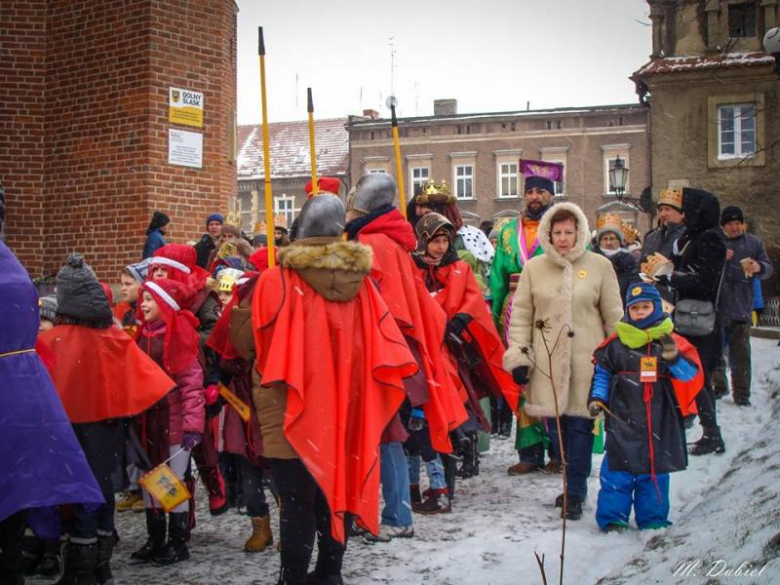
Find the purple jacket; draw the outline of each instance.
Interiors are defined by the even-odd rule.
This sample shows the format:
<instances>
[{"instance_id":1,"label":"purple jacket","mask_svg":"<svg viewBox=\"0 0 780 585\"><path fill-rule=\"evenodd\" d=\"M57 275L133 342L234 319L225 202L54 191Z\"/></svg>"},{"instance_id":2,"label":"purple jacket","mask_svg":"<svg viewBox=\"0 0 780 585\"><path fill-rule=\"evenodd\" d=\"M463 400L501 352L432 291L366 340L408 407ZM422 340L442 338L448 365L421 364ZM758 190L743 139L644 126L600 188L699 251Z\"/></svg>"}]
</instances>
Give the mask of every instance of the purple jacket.
<instances>
[{"instance_id":1,"label":"purple jacket","mask_svg":"<svg viewBox=\"0 0 780 585\"><path fill-rule=\"evenodd\" d=\"M21 510L72 503L103 504L104 500L45 367L34 350L39 323L38 295L27 273L6 246L0 241L0 288L2 295L0 306L0 471L0 521Z\"/></svg>"},{"instance_id":2,"label":"purple jacket","mask_svg":"<svg viewBox=\"0 0 780 585\"><path fill-rule=\"evenodd\" d=\"M205 403L203 383L203 371L197 359L193 359L189 367L177 374L172 374L165 369L163 362L163 351L166 326L164 321L157 321L144 327L137 341L139 347L157 362L172 378L177 383L176 388L167 394L165 398L168 404L169 414L169 433L171 445L176 445L181 443L184 432L194 432L203 433L205 424Z\"/></svg>"}]
</instances>

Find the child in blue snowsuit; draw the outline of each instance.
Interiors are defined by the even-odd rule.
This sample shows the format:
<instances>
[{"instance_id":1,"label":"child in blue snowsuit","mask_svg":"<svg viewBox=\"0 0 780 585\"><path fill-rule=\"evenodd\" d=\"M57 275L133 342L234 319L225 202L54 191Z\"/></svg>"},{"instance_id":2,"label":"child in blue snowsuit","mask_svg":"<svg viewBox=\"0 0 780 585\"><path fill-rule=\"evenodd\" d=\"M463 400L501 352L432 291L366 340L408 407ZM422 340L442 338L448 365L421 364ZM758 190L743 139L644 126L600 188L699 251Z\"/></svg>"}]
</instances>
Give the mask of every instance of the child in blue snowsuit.
<instances>
[{"instance_id":1,"label":"child in blue snowsuit","mask_svg":"<svg viewBox=\"0 0 780 585\"><path fill-rule=\"evenodd\" d=\"M602 462L596 519L601 531L621 531L627 528L633 502L637 525L641 530L668 527L669 499L669 472L684 470L688 464L682 415L673 381L690 382L700 375L695 350L682 338L673 334L673 322L663 311L661 297L653 285L638 283L629 287L626 302L627 314L617 326L615 335L606 340L594 353L595 370L589 398L589 407L592 417L606 410L606 452Z\"/></svg>"}]
</instances>

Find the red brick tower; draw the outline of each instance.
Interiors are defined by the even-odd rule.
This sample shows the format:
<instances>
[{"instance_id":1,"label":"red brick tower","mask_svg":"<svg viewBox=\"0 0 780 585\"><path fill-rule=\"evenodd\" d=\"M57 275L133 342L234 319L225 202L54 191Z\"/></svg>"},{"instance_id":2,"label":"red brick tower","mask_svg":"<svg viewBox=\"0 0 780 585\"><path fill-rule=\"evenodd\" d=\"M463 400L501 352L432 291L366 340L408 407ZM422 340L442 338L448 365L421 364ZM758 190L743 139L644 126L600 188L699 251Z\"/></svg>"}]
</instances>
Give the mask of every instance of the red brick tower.
<instances>
[{"instance_id":1,"label":"red brick tower","mask_svg":"<svg viewBox=\"0 0 780 585\"><path fill-rule=\"evenodd\" d=\"M154 209L166 212L172 219L169 241L184 242L199 236L207 213L226 209L228 196L235 194L236 24L237 8L233 0L129 0L114 3L97 0L3 0L0 10L0 179L5 187L8 211L5 229L6 241L34 277L56 271L69 251L82 251L101 277L113 279L122 266L140 259L147 224ZM203 93L202 127L193 127L169 122L169 88ZM169 164L169 129L202 134L202 166L198 168Z\"/></svg>"}]
</instances>

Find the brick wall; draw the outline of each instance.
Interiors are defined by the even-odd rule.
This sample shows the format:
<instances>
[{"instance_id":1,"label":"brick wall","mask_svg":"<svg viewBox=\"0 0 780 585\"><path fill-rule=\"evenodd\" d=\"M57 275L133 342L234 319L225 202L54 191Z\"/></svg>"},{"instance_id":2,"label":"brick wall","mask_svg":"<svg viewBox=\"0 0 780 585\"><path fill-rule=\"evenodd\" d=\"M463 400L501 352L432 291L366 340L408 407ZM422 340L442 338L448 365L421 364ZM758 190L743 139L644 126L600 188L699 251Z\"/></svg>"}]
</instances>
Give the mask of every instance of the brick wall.
<instances>
[{"instance_id":1,"label":"brick wall","mask_svg":"<svg viewBox=\"0 0 780 585\"><path fill-rule=\"evenodd\" d=\"M37 272L41 264L45 232L43 220L44 162L43 144L44 138L46 0L31 0L20 2L4 0L0 5L0 181L6 189L7 219L4 229L9 236L8 241L24 264Z\"/></svg>"},{"instance_id":2,"label":"brick wall","mask_svg":"<svg viewBox=\"0 0 780 585\"><path fill-rule=\"evenodd\" d=\"M39 21L19 15L18 35L38 43L31 72L16 66L8 76L25 90L11 107L18 125L26 122L31 140L26 151L9 147L8 168L23 166L27 175L8 173L3 163L1 179L7 187L8 209L7 241L33 275L54 273L70 250L82 251L101 277L113 280L123 265L139 259L149 218L155 208L166 212L172 219L169 241L181 242L199 237L206 214L226 208L228 195L236 193L235 166L230 157L229 139L236 105L236 9L233 0L128 0L119 4L93 0L50 0L35 3L5 0L3 9L15 14L34 3ZM179 128L204 133L203 169L168 166L168 93L169 85L203 92L205 104L203 129ZM37 116L21 114L35 105ZM2 33L15 23L5 18ZM40 22L40 32L30 24Z\"/></svg>"}]
</instances>

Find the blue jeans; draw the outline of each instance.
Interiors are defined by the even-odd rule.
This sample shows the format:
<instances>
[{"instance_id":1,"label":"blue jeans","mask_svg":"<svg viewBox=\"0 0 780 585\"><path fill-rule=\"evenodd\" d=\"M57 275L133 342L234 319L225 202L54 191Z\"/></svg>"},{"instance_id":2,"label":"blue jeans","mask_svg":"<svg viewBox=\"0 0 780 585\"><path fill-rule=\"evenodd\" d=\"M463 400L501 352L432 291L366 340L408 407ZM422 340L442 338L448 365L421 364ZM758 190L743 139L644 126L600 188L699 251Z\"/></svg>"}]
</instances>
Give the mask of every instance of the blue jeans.
<instances>
[{"instance_id":1,"label":"blue jeans","mask_svg":"<svg viewBox=\"0 0 780 585\"><path fill-rule=\"evenodd\" d=\"M568 465L567 474L567 486L568 496L584 501L587 496L587 481L591 471L591 463L594 438L593 431L594 420L590 419L564 415L560 417L563 439L562 443L558 436L557 427L553 418L549 427L550 438L553 443L563 444Z\"/></svg>"},{"instance_id":2,"label":"blue jeans","mask_svg":"<svg viewBox=\"0 0 780 585\"><path fill-rule=\"evenodd\" d=\"M383 497L385 504L381 514L381 523L393 527L404 527L413 525L411 507L409 473L407 461L401 442L396 441L380 445L380 477Z\"/></svg>"},{"instance_id":3,"label":"blue jeans","mask_svg":"<svg viewBox=\"0 0 780 585\"><path fill-rule=\"evenodd\" d=\"M435 459L426 463L426 473L429 478L429 489L442 489L447 488L443 464L438 454ZM408 455L408 466L410 483L417 486L420 482L420 467L421 455Z\"/></svg>"},{"instance_id":4,"label":"blue jeans","mask_svg":"<svg viewBox=\"0 0 780 585\"><path fill-rule=\"evenodd\" d=\"M599 492L596 519L599 526L603 531L610 524L628 525L632 504L634 508L637 524L640 529L662 528L671 524L668 520L669 508L669 474L656 474L657 490L650 474L635 475L628 472L610 470L606 454L602 462L600 477L601 488Z\"/></svg>"}]
</instances>

